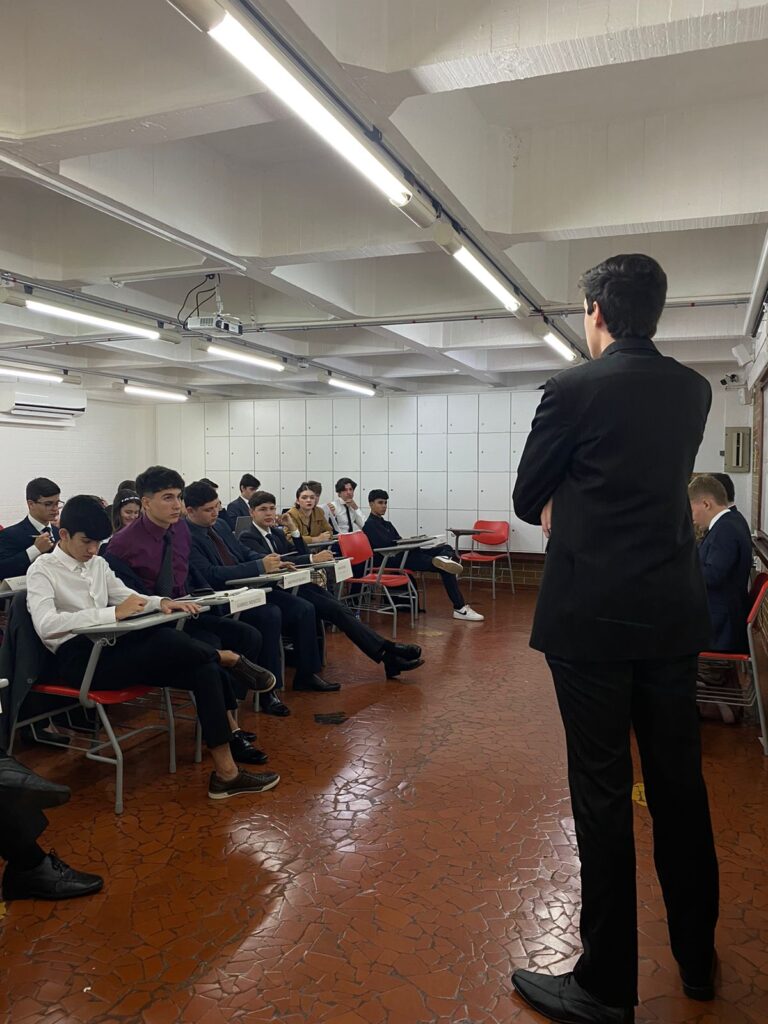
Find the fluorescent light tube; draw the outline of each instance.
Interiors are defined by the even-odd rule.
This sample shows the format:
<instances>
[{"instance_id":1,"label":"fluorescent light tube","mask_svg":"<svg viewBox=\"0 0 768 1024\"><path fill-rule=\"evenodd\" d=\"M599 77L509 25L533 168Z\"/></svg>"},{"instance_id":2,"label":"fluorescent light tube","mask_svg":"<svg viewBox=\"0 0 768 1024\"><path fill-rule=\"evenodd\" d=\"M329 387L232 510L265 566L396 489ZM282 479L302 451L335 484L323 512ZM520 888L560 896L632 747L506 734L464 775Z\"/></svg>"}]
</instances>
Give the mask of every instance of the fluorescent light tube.
<instances>
[{"instance_id":1,"label":"fluorescent light tube","mask_svg":"<svg viewBox=\"0 0 768 1024\"><path fill-rule=\"evenodd\" d=\"M210 36L293 111L301 119L385 195L397 207L405 207L413 197L412 193L398 177L362 143L348 127L300 81L299 74L276 57L270 47L264 45L228 12L219 23L207 32Z\"/></svg>"},{"instance_id":2,"label":"fluorescent light tube","mask_svg":"<svg viewBox=\"0 0 768 1024\"><path fill-rule=\"evenodd\" d=\"M0 367L0 375L14 377L48 383L62 383L63 377L61 376L38 372L16 369L9 367Z\"/></svg>"},{"instance_id":3,"label":"fluorescent light tube","mask_svg":"<svg viewBox=\"0 0 768 1024\"><path fill-rule=\"evenodd\" d=\"M35 300L27 299L24 306L31 311L58 318L77 322L151 340L158 340L160 336L159 332L130 324L111 320L74 310L60 307Z\"/></svg>"},{"instance_id":4,"label":"fluorescent light tube","mask_svg":"<svg viewBox=\"0 0 768 1024\"><path fill-rule=\"evenodd\" d=\"M337 377L333 376L328 378L328 384L334 387L362 394L368 397L373 397L376 393L372 387L363 385Z\"/></svg>"},{"instance_id":5,"label":"fluorescent light tube","mask_svg":"<svg viewBox=\"0 0 768 1024\"><path fill-rule=\"evenodd\" d=\"M543 340L555 350L560 356L569 361L574 361L576 358L576 352L568 345L551 331L543 335Z\"/></svg>"},{"instance_id":6,"label":"fluorescent light tube","mask_svg":"<svg viewBox=\"0 0 768 1024\"><path fill-rule=\"evenodd\" d=\"M514 314L520 309L521 303L505 285L493 274L464 246L460 246L456 251L452 253L453 257L508 310Z\"/></svg>"},{"instance_id":7,"label":"fluorescent light tube","mask_svg":"<svg viewBox=\"0 0 768 1024\"><path fill-rule=\"evenodd\" d=\"M273 371L282 372L285 368L285 364L281 361L263 356L253 354L245 350L234 349L211 344L207 346L206 351L210 354L221 358L230 359Z\"/></svg>"},{"instance_id":8,"label":"fluorescent light tube","mask_svg":"<svg viewBox=\"0 0 768 1024\"><path fill-rule=\"evenodd\" d=\"M155 398L161 400L166 400L182 402L187 401L189 396L178 392L133 385L124 385L123 391L127 394L145 398Z\"/></svg>"}]
</instances>

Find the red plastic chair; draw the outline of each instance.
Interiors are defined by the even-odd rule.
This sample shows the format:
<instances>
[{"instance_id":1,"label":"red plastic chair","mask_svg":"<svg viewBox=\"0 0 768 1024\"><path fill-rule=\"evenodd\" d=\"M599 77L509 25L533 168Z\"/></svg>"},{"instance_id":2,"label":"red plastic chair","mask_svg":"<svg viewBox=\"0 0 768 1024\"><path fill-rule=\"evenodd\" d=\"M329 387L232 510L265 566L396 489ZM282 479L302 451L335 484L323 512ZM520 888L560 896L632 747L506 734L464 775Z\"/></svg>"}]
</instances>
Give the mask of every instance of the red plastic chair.
<instances>
[{"instance_id":1,"label":"red plastic chair","mask_svg":"<svg viewBox=\"0 0 768 1024\"><path fill-rule=\"evenodd\" d=\"M477 520L474 525L474 529L482 531L472 537L472 550L460 554L460 561L470 566L470 590L473 582L473 566L491 565L492 569L491 581L492 585L492 596L495 601L496 594L496 563L506 558L508 566L512 591L514 593L514 585L509 544L509 522L499 521ZM479 551L474 548L478 544L489 546L497 546L504 545L503 551L495 552Z\"/></svg>"},{"instance_id":2,"label":"red plastic chair","mask_svg":"<svg viewBox=\"0 0 768 1024\"><path fill-rule=\"evenodd\" d=\"M416 616L418 612L418 595L410 575L400 571L385 571L389 555L385 555L377 571L373 567L374 552L366 534L360 530L350 534L339 534L338 541L342 556L350 558L352 565L365 564L364 576L350 578L347 583L361 588L359 594L355 596L358 608L392 616L393 624L392 637L397 638L397 605L389 591L393 588L406 588L411 619L411 626L415 625ZM371 598L377 596L387 602L385 607L372 607Z\"/></svg>"}]
</instances>

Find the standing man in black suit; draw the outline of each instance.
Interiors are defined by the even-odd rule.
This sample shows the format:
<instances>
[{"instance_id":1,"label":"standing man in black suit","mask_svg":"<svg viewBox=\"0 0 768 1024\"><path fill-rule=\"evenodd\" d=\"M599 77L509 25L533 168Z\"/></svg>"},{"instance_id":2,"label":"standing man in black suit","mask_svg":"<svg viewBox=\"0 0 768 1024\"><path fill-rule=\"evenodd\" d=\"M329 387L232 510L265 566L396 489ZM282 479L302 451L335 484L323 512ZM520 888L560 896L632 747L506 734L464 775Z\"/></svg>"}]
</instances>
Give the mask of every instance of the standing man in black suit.
<instances>
[{"instance_id":1,"label":"standing man in black suit","mask_svg":"<svg viewBox=\"0 0 768 1024\"><path fill-rule=\"evenodd\" d=\"M233 532L238 518L250 516L250 509L248 502L253 493L257 491L260 486L260 482L253 474L245 473L240 480L239 486L240 496L227 505L224 517Z\"/></svg>"},{"instance_id":2,"label":"standing man in black suit","mask_svg":"<svg viewBox=\"0 0 768 1024\"><path fill-rule=\"evenodd\" d=\"M47 478L35 478L27 484L26 491L28 514L22 521L0 531L0 579L25 575L30 565L39 555L50 552L58 541L59 531L53 524L57 518L61 504L59 486Z\"/></svg>"},{"instance_id":3,"label":"standing man in black suit","mask_svg":"<svg viewBox=\"0 0 768 1024\"><path fill-rule=\"evenodd\" d=\"M552 673L567 741L569 782L581 863L583 952L573 971L557 977L530 971L515 971L512 982L526 1001L547 1018L579 1024L622 1024L633 1021L637 994L637 919L630 732L634 728L640 753L647 803L653 820L656 867L666 906L671 943L687 996L713 999L715 963L714 933L718 912L718 870L701 761L696 696L697 653L707 646L709 631L705 592L696 552L687 488L711 403L711 386L694 371L659 353L652 341L665 302L667 277L656 261L642 254L612 257L583 275L586 337L592 360L548 380L520 464L514 494L515 513L526 522L542 525L549 544L530 645L545 653Z\"/></svg>"}]
</instances>

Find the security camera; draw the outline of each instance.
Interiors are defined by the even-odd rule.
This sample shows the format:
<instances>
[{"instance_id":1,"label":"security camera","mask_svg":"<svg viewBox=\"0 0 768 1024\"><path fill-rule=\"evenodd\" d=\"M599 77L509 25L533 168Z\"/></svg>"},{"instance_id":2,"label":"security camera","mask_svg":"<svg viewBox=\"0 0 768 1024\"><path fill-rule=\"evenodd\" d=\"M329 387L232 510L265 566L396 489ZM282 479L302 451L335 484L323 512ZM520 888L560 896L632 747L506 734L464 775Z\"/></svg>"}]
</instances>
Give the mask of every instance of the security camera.
<instances>
[{"instance_id":1,"label":"security camera","mask_svg":"<svg viewBox=\"0 0 768 1024\"><path fill-rule=\"evenodd\" d=\"M725 374L727 375L720 379L720 384L724 387L730 387L739 384L739 377L736 373Z\"/></svg>"}]
</instances>

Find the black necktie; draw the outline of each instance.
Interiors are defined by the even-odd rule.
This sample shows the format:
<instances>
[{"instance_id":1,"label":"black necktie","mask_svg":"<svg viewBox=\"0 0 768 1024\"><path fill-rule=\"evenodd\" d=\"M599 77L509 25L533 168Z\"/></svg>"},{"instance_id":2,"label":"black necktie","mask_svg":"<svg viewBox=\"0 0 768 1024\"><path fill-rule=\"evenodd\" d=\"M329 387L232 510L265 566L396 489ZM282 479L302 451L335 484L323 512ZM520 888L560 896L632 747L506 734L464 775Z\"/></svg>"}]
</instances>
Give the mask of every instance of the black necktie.
<instances>
[{"instance_id":1,"label":"black necktie","mask_svg":"<svg viewBox=\"0 0 768 1024\"><path fill-rule=\"evenodd\" d=\"M274 545L273 541L269 532L265 533L265 539L268 546L273 554L277 553Z\"/></svg>"},{"instance_id":2,"label":"black necktie","mask_svg":"<svg viewBox=\"0 0 768 1024\"><path fill-rule=\"evenodd\" d=\"M222 565L235 565L236 561L227 547L220 535L212 527L208 529L208 535L216 548L220 561Z\"/></svg>"},{"instance_id":3,"label":"black necktie","mask_svg":"<svg viewBox=\"0 0 768 1024\"><path fill-rule=\"evenodd\" d=\"M351 512L349 506L345 506L346 510L347 519L348 523L349 533L353 533L353 525L352 521Z\"/></svg>"},{"instance_id":4,"label":"black necktie","mask_svg":"<svg viewBox=\"0 0 768 1024\"><path fill-rule=\"evenodd\" d=\"M158 596L167 597L172 597L174 588L173 565L173 538L170 528L163 534L163 550L162 559L155 587Z\"/></svg>"}]
</instances>

